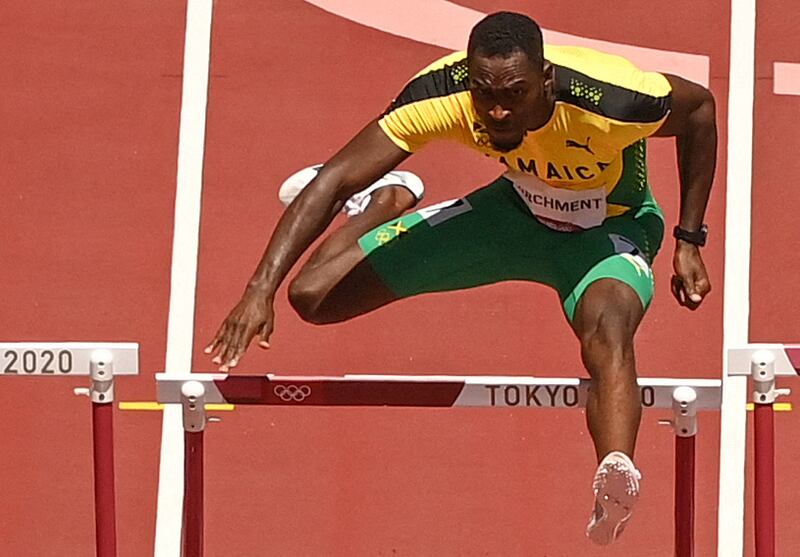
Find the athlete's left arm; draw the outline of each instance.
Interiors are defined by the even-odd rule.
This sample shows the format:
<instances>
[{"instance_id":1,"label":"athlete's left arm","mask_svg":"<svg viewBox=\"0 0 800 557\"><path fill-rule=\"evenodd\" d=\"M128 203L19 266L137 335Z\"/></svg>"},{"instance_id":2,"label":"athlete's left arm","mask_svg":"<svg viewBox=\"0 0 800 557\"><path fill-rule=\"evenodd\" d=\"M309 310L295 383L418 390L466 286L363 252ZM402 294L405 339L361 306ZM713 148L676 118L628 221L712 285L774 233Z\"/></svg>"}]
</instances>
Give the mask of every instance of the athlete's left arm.
<instances>
[{"instance_id":1,"label":"athlete's left arm","mask_svg":"<svg viewBox=\"0 0 800 557\"><path fill-rule=\"evenodd\" d=\"M671 112L662 126L654 135L659 136L674 136L676 140L680 185L680 213L679 224L684 230L698 231L702 225L713 180L716 162L717 136L715 101L710 91L702 86L673 75L665 75L672 88ZM693 310L698 307L711 288L707 272L703 263L698 246L682 240L677 240L673 261L675 275L672 279L672 292L680 304Z\"/></svg>"}]
</instances>

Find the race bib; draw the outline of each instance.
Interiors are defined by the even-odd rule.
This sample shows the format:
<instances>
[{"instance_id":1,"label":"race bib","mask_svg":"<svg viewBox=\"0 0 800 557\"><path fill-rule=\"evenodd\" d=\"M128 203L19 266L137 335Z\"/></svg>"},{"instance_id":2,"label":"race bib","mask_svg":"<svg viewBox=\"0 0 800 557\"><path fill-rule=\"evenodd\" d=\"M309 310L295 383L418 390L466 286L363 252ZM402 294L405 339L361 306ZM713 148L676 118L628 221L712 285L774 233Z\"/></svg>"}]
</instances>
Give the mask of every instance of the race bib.
<instances>
[{"instance_id":1,"label":"race bib","mask_svg":"<svg viewBox=\"0 0 800 557\"><path fill-rule=\"evenodd\" d=\"M579 191L557 188L550 186L535 176L516 172L509 172L504 175L512 182L514 187L531 212L540 222L549 227L561 231L575 231L600 226L606 218L606 190L602 187Z\"/></svg>"}]
</instances>

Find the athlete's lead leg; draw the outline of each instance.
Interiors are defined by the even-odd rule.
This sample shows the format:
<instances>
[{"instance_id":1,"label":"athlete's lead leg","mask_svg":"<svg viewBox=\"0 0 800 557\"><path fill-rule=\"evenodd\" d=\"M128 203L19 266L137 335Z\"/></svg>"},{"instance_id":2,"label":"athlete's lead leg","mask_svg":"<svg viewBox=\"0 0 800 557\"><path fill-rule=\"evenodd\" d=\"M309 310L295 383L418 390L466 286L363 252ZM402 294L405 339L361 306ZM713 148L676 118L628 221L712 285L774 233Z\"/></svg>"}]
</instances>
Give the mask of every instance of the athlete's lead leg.
<instances>
[{"instance_id":1,"label":"athlete's lead leg","mask_svg":"<svg viewBox=\"0 0 800 557\"><path fill-rule=\"evenodd\" d=\"M301 317L309 322L321 324L341 321L367 312L396 300L396 295L387 288L364 260L366 256L358 244L359 238L372 229L399 216L416 204L416 198L407 188L398 186L381 188L373 193L371 201L363 213L353 217L327 237L323 243L317 248L289 286L289 300Z\"/></svg>"}]
</instances>

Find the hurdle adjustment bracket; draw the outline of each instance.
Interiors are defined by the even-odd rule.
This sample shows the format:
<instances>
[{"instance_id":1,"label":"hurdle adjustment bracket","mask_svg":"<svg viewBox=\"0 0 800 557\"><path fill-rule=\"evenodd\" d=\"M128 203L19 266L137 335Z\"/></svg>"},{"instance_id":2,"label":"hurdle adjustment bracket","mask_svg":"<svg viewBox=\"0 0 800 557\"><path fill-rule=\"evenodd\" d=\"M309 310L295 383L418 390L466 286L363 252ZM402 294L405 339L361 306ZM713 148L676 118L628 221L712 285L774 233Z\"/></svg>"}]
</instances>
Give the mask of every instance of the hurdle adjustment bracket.
<instances>
[{"instance_id":1,"label":"hurdle adjustment bracket","mask_svg":"<svg viewBox=\"0 0 800 557\"><path fill-rule=\"evenodd\" d=\"M185 432L203 432L208 421L205 407L206 389L203 383L199 381L186 381L181 387L181 401L183 409L183 423Z\"/></svg>"},{"instance_id":2,"label":"hurdle adjustment bracket","mask_svg":"<svg viewBox=\"0 0 800 557\"><path fill-rule=\"evenodd\" d=\"M93 403L103 404L112 403L114 400L114 366L113 355L111 351L107 349L97 349L91 352L89 364L91 383L89 388L79 387L73 389L74 394L80 396L88 396Z\"/></svg>"},{"instance_id":3,"label":"hurdle adjustment bracket","mask_svg":"<svg viewBox=\"0 0 800 557\"><path fill-rule=\"evenodd\" d=\"M778 396L790 395L790 389L780 389L776 388L775 355L773 351L769 350L758 350L752 354L750 368L754 386L753 395L755 404L770 404L774 403Z\"/></svg>"},{"instance_id":4,"label":"hurdle adjustment bracket","mask_svg":"<svg viewBox=\"0 0 800 557\"><path fill-rule=\"evenodd\" d=\"M695 389L685 386L674 388L672 396L673 401L672 403L673 417L670 419L659 420L659 425L667 425L672 427L677 437L692 437L696 435L698 430L697 421L697 393Z\"/></svg>"}]
</instances>

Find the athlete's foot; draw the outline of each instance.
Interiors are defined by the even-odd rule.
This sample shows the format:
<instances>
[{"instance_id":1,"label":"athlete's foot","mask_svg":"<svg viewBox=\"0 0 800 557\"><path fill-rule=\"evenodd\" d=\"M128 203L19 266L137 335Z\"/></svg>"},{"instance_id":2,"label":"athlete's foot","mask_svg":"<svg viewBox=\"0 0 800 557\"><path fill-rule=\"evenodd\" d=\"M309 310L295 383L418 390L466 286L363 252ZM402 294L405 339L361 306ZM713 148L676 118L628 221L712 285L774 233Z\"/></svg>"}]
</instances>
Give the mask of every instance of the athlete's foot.
<instances>
[{"instance_id":1,"label":"athlete's foot","mask_svg":"<svg viewBox=\"0 0 800 557\"><path fill-rule=\"evenodd\" d=\"M615 451L608 454L601 462L597 469L593 484L595 503L593 514L587 527L586 534L591 540L600 545L607 545L613 543L623 531L626 523L630 518L634 507L639 498L641 474L635 467L630 458L622 452Z\"/></svg>"},{"instance_id":2,"label":"athlete's foot","mask_svg":"<svg viewBox=\"0 0 800 557\"><path fill-rule=\"evenodd\" d=\"M422 199L424 192L424 185L419 177L409 171L391 171L380 179L346 201L342 210L348 217L363 213L371 199L371 194L379 188L394 186L400 186L409 190L414 196L417 202ZM279 198L284 205L288 206L306 186L317 176L323 165L319 164L300 170L285 180L279 190Z\"/></svg>"}]
</instances>

